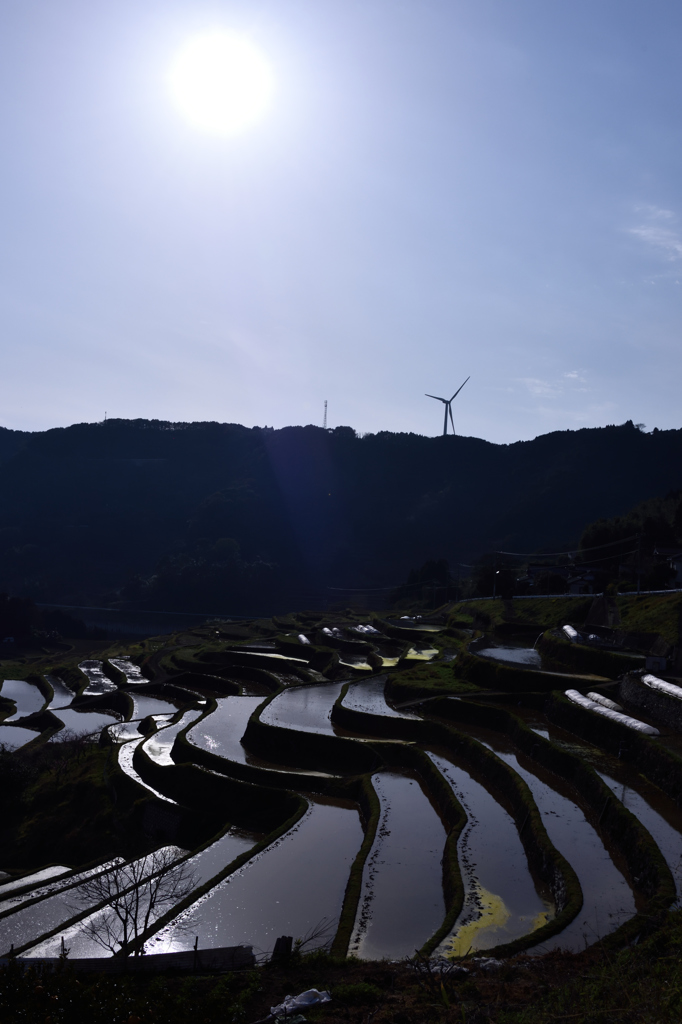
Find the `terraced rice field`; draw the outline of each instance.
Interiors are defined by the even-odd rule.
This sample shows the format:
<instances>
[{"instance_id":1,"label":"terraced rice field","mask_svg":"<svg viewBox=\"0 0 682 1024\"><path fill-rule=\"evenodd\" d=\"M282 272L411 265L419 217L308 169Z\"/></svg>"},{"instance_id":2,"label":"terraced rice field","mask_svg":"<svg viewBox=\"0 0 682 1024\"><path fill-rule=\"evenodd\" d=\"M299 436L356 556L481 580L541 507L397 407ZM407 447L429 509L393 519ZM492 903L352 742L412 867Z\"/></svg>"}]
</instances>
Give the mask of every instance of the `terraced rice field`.
<instances>
[{"instance_id":1,"label":"terraced rice field","mask_svg":"<svg viewBox=\"0 0 682 1024\"><path fill-rule=\"evenodd\" d=\"M401 707L385 696L393 678L339 651L324 674L306 667L311 654L301 642L301 657L278 651L273 647L229 652L175 686L171 676L149 693L134 692L149 680L126 658L113 659L114 667L125 677L133 711L126 723L104 708L78 711L71 690L58 677L46 677L55 694L50 706L66 728L80 733L105 731L119 766L165 823L184 820L198 807L220 809L226 824L201 850L176 850L175 856L192 870L192 890L181 907L150 915L146 949L155 952L247 944L268 955L279 935L327 937L337 951L368 959L407 957L416 951L456 958L477 951L578 949L625 928L682 893L682 814L676 768L677 732L656 712L659 738L636 732L566 698L579 676L533 688L540 657L532 647L483 646L476 664L505 665L525 674L514 695L486 686L460 697L426 696ZM39 873L0 887L0 954L12 943L23 956L55 955L63 935L74 956L99 955L86 925L73 908L80 877L61 865L59 878ZM393 635L376 639L377 646L394 644L396 664L456 665L431 628L434 647L394 639L408 624L397 619ZM45 699L32 683L6 680L1 691L17 703L12 723L44 707ZM118 689L99 661L81 662L86 695L105 697ZM37 732L3 724L0 734ZM630 707L628 712L651 724L653 717ZM286 680L277 692L268 694L277 678ZM359 632L369 645L374 634ZM342 631L326 634L336 642Z\"/></svg>"}]
</instances>

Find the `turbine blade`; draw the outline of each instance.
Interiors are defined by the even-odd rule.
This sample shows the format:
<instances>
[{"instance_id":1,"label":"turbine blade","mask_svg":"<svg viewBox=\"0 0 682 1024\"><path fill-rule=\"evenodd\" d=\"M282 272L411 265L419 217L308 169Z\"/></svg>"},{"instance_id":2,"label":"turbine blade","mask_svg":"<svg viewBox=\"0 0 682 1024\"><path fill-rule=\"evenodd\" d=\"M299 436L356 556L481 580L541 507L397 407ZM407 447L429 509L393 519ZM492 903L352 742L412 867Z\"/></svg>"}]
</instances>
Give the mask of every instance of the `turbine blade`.
<instances>
[{"instance_id":1,"label":"turbine blade","mask_svg":"<svg viewBox=\"0 0 682 1024\"><path fill-rule=\"evenodd\" d=\"M426 397L430 397L443 402L447 402L447 400L438 396L434 396L426 393Z\"/></svg>"},{"instance_id":2,"label":"turbine blade","mask_svg":"<svg viewBox=\"0 0 682 1024\"><path fill-rule=\"evenodd\" d=\"M454 399L459 393L470 378L470 376L469 376L455 393L452 397L450 401L453 401Z\"/></svg>"},{"instance_id":3,"label":"turbine blade","mask_svg":"<svg viewBox=\"0 0 682 1024\"><path fill-rule=\"evenodd\" d=\"M449 412L453 435L455 434L454 422L452 414L451 404L449 402L447 407Z\"/></svg>"}]
</instances>

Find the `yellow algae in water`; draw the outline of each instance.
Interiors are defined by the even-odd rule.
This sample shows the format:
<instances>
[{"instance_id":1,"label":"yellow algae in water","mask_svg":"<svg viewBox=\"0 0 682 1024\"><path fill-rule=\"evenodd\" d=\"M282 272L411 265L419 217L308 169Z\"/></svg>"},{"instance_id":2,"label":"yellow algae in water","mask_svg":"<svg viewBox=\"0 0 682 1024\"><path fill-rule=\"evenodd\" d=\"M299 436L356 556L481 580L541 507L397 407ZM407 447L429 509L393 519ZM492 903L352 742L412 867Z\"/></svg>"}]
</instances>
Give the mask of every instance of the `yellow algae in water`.
<instances>
[{"instance_id":1,"label":"yellow algae in water","mask_svg":"<svg viewBox=\"0 0 682 1024\"><path fill-rule=\"evenodd\" d=\"M530 929L531 932L539 929L549 922L551 916L553 916L549 910L545 910L538 913L533 920Z\"/></svg>"},{"instance_id":2,"label":"yellow algae in water","mask_svg":"<svg viewBox=\"0 0 682 1024\"><path fill-rule=\"evenodd\" d=\"M516 926L512 925L511 931L507 928L512 916L501 897L488 891L478 882L476 888L481 915L475 920L462 925L452 939L450 945L446 951L446 955L457 957L465 956L470 950L486 949L515 937L518 925L529 919L523 916L515 918ZM544 910L539 912L530 922L528 928L522 928L518 934L528 934L544 926L554 914L549 903Z\"/></svg>"},{"instance_id":3,"label":"yellow algae in water","mask_svg":"<svg viewBox=\"0 0 682 1024\"><path fill-rule=\"evenodd\" d=\"M511 915L502 898L488 891L478 883L476 887L480 902L481 912L479 918L462 926L453 937L447 955L459 957L466 955L469 950L482 948L481 940L485 934L495 930L504 928Z\"/></svg>"},{"instance_id":4,"label":"yellow algae in water","mask_svg":"<svg viewBox=\"0 0 682 1024\"><path fill-rule=\"evenodd\" d=\"M425 648L418 652L415 648L410 648L408 652L405 656L405 660L421 660L428 661L430 660L439 653L437 649L433 648Z\"/></svg>"}]
</instances>

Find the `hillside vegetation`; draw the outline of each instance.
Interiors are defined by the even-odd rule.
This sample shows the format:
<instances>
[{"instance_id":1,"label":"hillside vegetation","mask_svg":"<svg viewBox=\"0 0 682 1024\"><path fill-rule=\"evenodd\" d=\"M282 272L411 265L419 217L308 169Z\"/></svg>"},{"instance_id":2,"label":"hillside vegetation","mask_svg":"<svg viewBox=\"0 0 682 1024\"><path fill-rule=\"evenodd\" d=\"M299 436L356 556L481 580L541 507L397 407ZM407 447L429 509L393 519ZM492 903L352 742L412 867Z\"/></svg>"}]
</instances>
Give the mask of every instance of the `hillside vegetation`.
<instances>
[{"instance_id":1,"label":"hillside vegetation","mask_svg":"<svg viewBox=\"0 0 682 1024\"><path fill-rule=\"evenodd\" d=\"M31 434L0 430L0 456L4 483L0 522L0 590L38 600L78 605L116 602L153 609L251 614L344 601L344 588L391 586L406 578L409 570L431 558L464 563L489 550L534 551L576 545L587 522L620 515L642 500L680 486L682 430L643 433L632 424L554 433L509 445L497 445L475 438L382 433L360 437L348 426L326 431L316 427L247 428L234 424L112 420Z\"/></svg>"}]
</instances>

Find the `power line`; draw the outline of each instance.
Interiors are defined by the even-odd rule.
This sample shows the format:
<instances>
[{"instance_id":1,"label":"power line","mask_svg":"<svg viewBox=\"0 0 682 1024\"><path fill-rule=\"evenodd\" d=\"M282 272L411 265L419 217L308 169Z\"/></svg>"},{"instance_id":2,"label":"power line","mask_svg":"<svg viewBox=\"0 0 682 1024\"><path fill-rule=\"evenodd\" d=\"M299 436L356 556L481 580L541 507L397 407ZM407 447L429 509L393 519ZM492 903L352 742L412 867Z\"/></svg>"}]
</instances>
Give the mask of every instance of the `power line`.
<instances>
[{"instance_id":1,"label":"power line","mask_svg":"<svg viewBox=\"0 0 682 1024\"><path fill-rule=\"evenodd\" d=\"M570 556L574 554L580 554L586 551L592 551L627 543L637 539L637 534L632 536L604 544L583 548L575 548L567 551L555 552L528 552L524 553L503 551L495 551L494 554L497 554L520 557L553 557Z\"/></svg>"}]
</instances>

